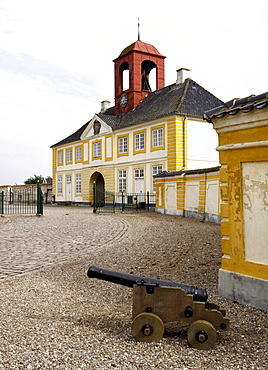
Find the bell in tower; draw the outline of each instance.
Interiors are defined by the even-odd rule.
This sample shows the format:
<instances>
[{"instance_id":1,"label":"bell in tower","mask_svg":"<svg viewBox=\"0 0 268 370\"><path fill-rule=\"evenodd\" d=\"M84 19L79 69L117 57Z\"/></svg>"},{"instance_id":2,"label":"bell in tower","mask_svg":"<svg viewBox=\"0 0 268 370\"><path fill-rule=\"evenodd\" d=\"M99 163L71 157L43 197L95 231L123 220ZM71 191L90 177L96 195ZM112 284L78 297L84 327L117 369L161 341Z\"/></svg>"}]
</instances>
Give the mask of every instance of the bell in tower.
<instances>
[{"instance_id":1,"label":"bell in tower","mask_svg":"<svg viewBox=\"0 0 268 370\"><path fill-rule=\"evenodd\" d=\"M138 40L124 49L118 57L114 60L115 82L115 114L119 114L134 109L144 98L151 90L150 79L151 71L155 69L155 83L156 89L163 88L165 84L164 79L164 62L165 56L161 55L153 45L142 42L138 38Z\"/></svg>"},{"instance_id":2,"label":"bell in tower","mask_svg":"<svg viewBox=\"0 0 268 370\"><path fill-rule=\"evenodd\" d=\"M149 77L151 70L152 70L157 67L154 62L152 62L148 60L147 60L142 63L142 90L147 91L152 91L151 86L150 88Z\"/></svg>"}]
</instances>

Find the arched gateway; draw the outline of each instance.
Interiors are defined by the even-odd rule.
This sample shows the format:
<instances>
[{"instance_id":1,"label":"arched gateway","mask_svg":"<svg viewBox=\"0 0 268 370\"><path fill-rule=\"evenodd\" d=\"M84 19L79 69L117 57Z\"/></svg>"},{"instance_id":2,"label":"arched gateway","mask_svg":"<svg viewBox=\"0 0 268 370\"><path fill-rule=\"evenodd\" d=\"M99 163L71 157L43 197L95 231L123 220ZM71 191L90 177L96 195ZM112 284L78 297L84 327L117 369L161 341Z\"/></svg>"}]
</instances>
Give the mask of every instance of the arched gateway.
<instances>
[{"instance_id":1,"label":"arched gateway","mask_svg":"<svg viewBox=\"0 0 268 370\"><path fill-rule=\"evenodd\" d=\"M94 183L96 184L97 192L98 193L99 191L102 195L105 191L105 181L103 175L99 172L95 172L91 175L89 185L89 200L92 205L93 203L93 191Z\"/></svg>"}]
</instances>

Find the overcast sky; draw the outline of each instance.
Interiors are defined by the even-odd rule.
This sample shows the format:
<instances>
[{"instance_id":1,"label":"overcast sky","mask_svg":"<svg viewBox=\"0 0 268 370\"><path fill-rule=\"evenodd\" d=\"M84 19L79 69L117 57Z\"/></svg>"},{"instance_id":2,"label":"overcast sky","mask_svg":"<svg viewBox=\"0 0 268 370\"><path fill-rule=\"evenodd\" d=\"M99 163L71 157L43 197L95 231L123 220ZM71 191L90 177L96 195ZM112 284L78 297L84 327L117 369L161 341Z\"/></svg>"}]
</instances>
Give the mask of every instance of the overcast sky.
<instances>
[{"instance_id":1,"label":"overcast sky","mask_svg":"<svg viewBox=\"0 0 268 370\"><path fill-rule=\"evenodd\" d=\"M0 184L19 184L34 174L41 174L45 177L51 175L51 146L75 131L99 112L102 100L110 100L114 105L114 82L113 61L125 47L137 40L138 35L137 26L139 16L141 40L154 45L160 53L166 56L165 65L166 86L176 81L176 70L182 67L191 69L191 78L223 101L268 91L268 0L262 0L186 0L138 0L132 1L113 0L91 1L85 0L0 0Z\"/></svg>"}]
</instances>

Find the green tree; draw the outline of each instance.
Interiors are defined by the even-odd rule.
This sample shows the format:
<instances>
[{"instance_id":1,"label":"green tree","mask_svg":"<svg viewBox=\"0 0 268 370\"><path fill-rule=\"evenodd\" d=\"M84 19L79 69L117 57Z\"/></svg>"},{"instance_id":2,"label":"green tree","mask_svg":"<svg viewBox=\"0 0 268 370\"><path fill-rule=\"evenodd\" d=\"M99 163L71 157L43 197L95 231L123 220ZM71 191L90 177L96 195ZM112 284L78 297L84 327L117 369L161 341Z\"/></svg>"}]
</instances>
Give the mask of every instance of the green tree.
<instances>
[{"instance_id":1,"label":"green tree","mask_svg":"<svg viewBox=\"0 0 268 370\"><path fill-rule=\"evenodd\" d=\"M30 177L26 180L25 179L24 184L35 184L39 182L41 185L44 181L44 177L42 175L38 175L40 176L34 174L34 176Z\"/></svg>"}]
</instances>

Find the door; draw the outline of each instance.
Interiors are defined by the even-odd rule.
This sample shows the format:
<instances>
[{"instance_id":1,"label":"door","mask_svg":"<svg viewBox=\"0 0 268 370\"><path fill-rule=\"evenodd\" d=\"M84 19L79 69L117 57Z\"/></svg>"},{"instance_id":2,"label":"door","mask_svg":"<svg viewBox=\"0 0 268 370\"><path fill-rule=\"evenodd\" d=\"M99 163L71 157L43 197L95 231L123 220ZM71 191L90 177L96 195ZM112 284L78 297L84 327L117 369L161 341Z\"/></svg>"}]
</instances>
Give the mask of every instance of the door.
<instances>
[{"instance_id":1,"label":"door","mask_svg":"<svg viewBox=\"0 0 268 370\"><path fill-rule=\"evenodd\" d=\"M145 201L144 190L144 170L142 169L135 169L135 192L137 195L137 199L138 203L143 202Z\"/></svg>"},{"instance_id":2,"label":"door","mask_svg":"<svg viewBox=\"0 0 268 370\"><path fill-rule=\"evenodd\" d=\"M66 178L66 199L68 202L72 201L72 179L71 175L67 175Z\"/></svg>"}]
</instances>

